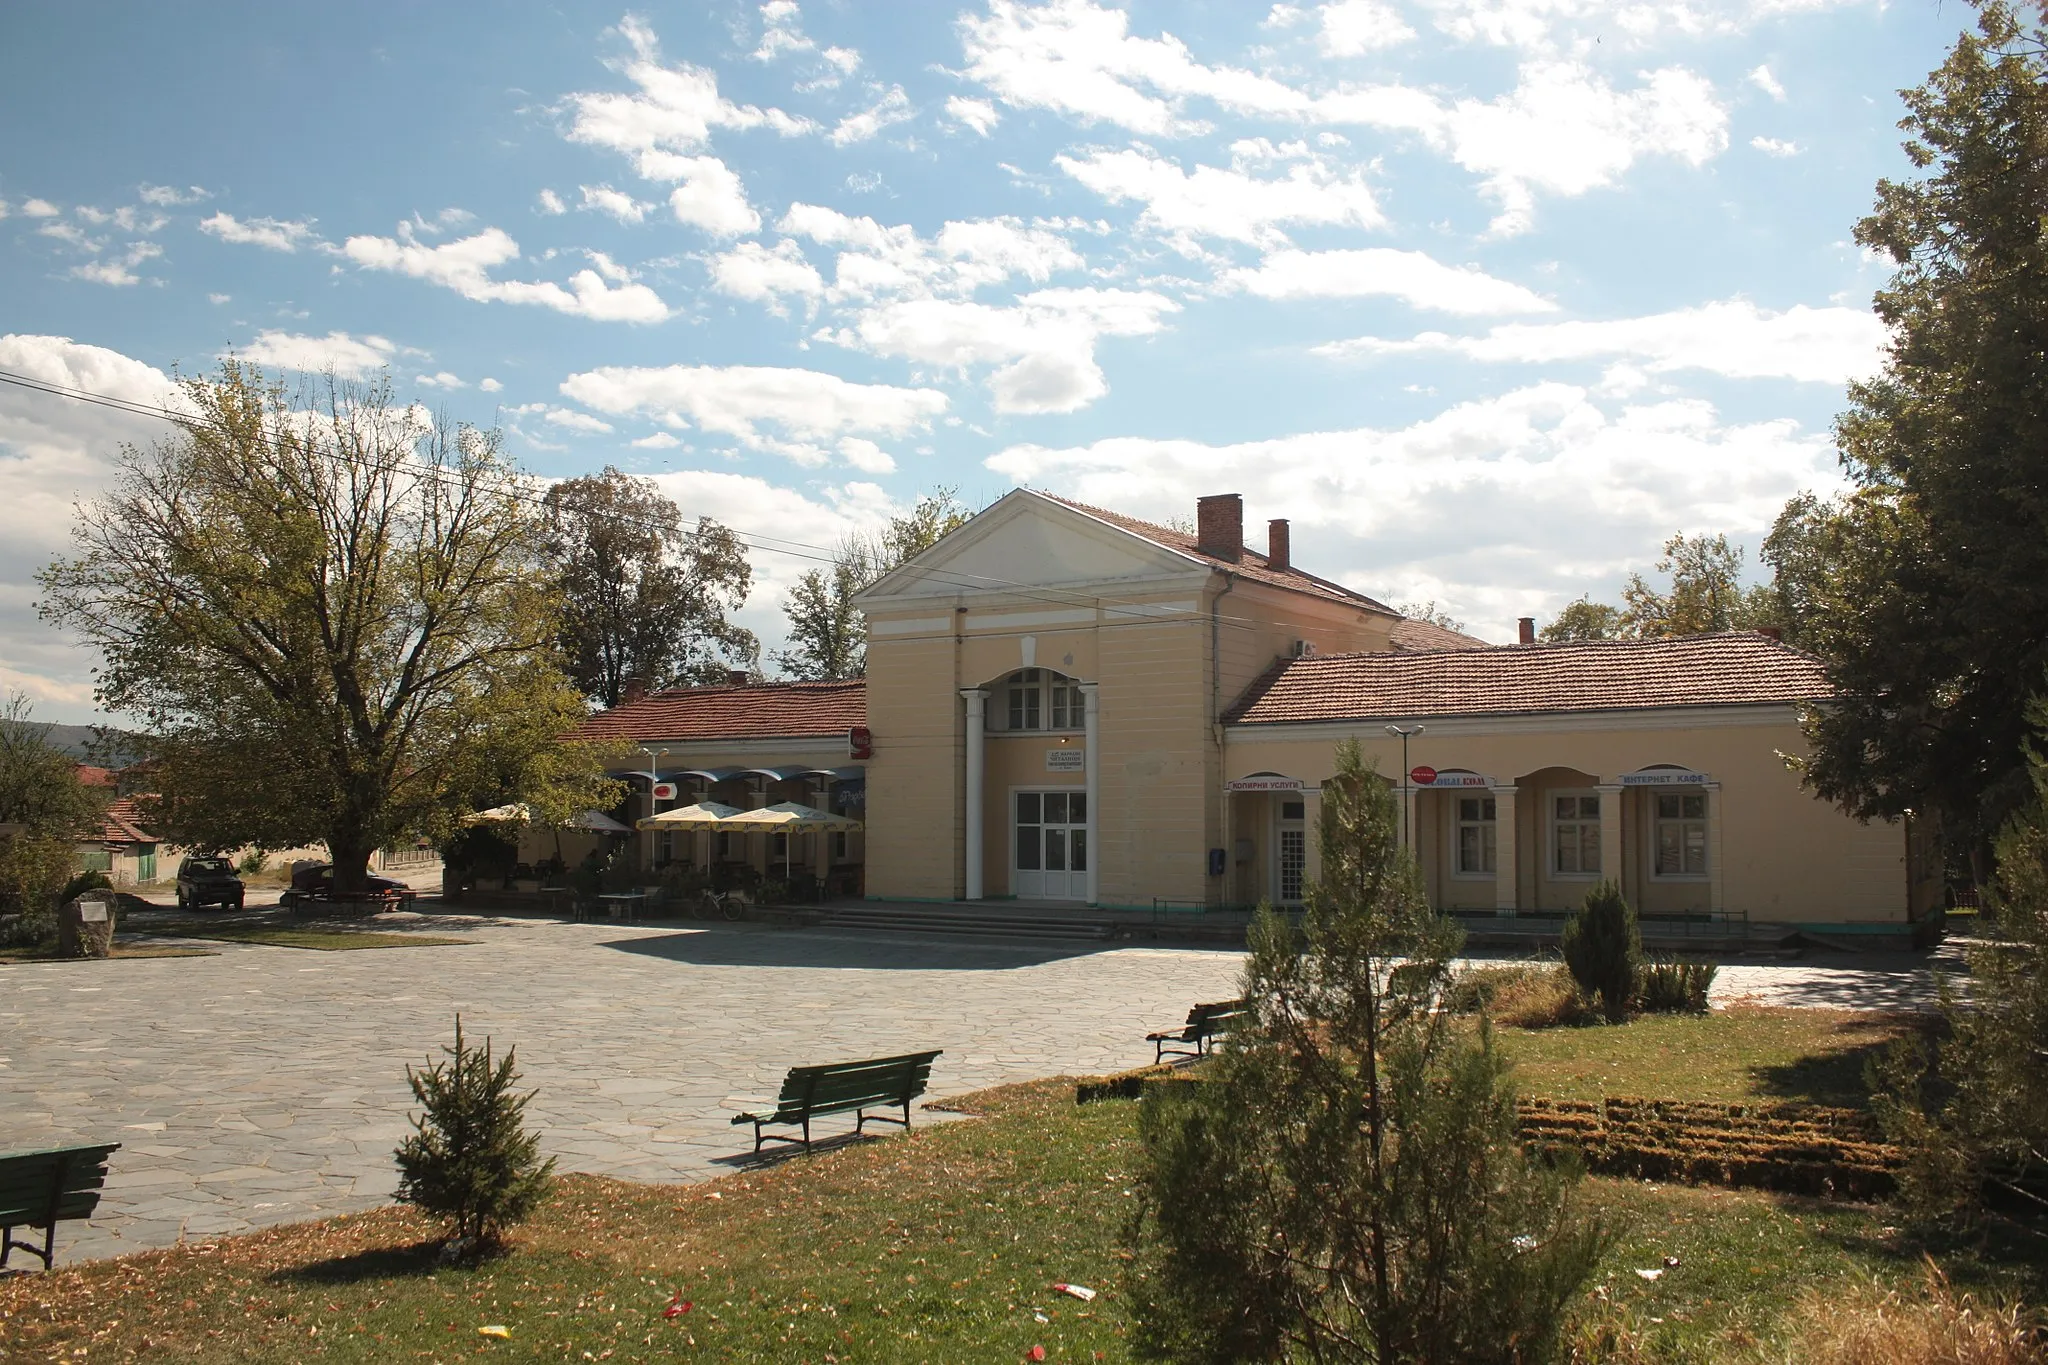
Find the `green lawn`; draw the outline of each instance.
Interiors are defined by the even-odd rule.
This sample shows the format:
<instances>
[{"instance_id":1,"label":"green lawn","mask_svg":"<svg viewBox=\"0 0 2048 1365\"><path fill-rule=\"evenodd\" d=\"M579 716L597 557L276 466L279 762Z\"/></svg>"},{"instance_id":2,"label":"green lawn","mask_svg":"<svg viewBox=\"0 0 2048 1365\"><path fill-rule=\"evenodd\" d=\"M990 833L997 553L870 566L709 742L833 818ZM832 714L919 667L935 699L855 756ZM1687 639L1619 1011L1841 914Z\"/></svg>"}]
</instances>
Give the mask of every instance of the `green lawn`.
<instances>
[{"instance_id":1,"label":"green lawn","mask_svg":"<svg viewBox=\"0 0 2048 1365\"><path fill-rule=\"evenodd\" d=\"M1766 1099L1861 1107L1868 1101L1862 1074L1865 1062L1906 1031L1926 1025L1924 1018L1849 1011L1741 1007L1705 1015L1645 1015L1619 1026L1595 1025L1528 1030L1504 1028L1497 1031L1502 1048L1515 1063L1515 1080L1523 1093L1566 1099L1597 1099L1607 1095L1735 1102Z\"/></svg>"},{"instance_id":2,"label":"green lawn","mask_svg":"<svg viewBox=\"0 0 2048 1365\"><path fill-rule=\"evenodd\" d=\"M1018 1361L1037 1344L1051 1361L1127 1361L1130 1215L1136 1105L1123 1101L1075 1107L1070 1083L1048 1082L991 1092L974 1101L988 1117L841 1148L688 1188L570 1177L506 1258L479 1268L438 1268L425 1248L429 1227L398 1208L0 1282L0 1341L18 1342L22 1358L48 1359L89 1346L91 1359L201 1358L210 1361L375 1361L480 1355L519 1360L911 1362ZM1916 1281L1920 1252L1889 1229L1883 1209L1594 1179L1584 1192L1627 1230L1580 1310L1583 1329L1604 1323L1649 1344L1637 1360L1778 1359L1800 1294L1844 1292L1871 1279ZM2010 1278L2004 1266L1962 1257L1944 1263L1964 1286ZM1102 1292L1091 1305L1052 1291L1054 1281L1080 1282ZM677 1296L692 1306L672 1319L661 1314ZM479 1336L485 1325L507 1328L506 1341Z\"/></svg>"}]
</instances>

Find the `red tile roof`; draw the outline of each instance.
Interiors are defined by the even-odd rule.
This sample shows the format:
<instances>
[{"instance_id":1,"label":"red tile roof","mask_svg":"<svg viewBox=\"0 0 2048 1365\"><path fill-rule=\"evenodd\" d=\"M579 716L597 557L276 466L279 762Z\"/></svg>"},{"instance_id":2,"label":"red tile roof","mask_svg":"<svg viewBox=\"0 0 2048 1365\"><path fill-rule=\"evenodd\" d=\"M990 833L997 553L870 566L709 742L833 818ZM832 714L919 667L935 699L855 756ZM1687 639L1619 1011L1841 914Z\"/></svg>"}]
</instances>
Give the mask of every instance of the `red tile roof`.
<instances>
[{"instance_id":1,"label":"red tile roof","mask_svg":"<svg viewBox=\"0 0 2048 1365\"><path fill-rule=\"evenodd\" d=\"M1372 598L1296 568L1274 570L1266 556L1246 546L1237 562L1222 560L1199 549L1195 535L1095 507L1040 490L1032 490L1050 500L1166 548L1201 559L1248 579L1396 616L1393 609Z\"/></svg>"},{"instance_id":2,"label":"red tile roof","mask_svg":"<svg viewBox=\"0 0 2048 1365\"><path fill-rule=\"evenodd\" d=\"M1391 641L1394 650L1409 651L1488 648L1489 642L1453 629L1415 618L1403 618L1392 626Z\"/></svg>"},{"instance_id":3,"label":"red tile roof","mask_svg":"<svg viewBox=\"0 0 2048 1365\"><path fill-rule=\"evenodd\" d=\"M159 841L141 826L141 814L133 798L122 798L111 803L102 814L97 841L105 843L154 843Z\"/></svg>"},{"instance_id":4,"label":"red tile roof","mask_svg":"<svg viewBox=\"0 0 2048 1365\"><path fill-rule=\"evenodd\" d=\"M865 679L843 681L774 683L668 689L593 716L574 735L581 740L613 741L770 739L844 736L851 727L866 724Z\"/></svg>"},{"instance_id":5,"label":"red tile roof","mask_svg":"<svg viewBox=\"0 0 2048 1365\"><path fill-rule=\"evenodd\" d=\"M1611 641L1327 656L1283 662L1258 680L1225 718L1231 724L1250 725L1724 705L1781 704L1826 697L1833 691L1818 660L1760 633L1734 632L1648 641Z\"/></svg>"},{"instance_id":6,"label":"red tile roof","mask_svg":"<svg viewBox=\"0 0 2048 1365\"><path fill-rule=\"evenodd\" d=\"M116 777L114 771L104 767L79 763L75 765L75 777L82 786L98 788L110 788L116 786Z\"/></svg>"}]
</instances>

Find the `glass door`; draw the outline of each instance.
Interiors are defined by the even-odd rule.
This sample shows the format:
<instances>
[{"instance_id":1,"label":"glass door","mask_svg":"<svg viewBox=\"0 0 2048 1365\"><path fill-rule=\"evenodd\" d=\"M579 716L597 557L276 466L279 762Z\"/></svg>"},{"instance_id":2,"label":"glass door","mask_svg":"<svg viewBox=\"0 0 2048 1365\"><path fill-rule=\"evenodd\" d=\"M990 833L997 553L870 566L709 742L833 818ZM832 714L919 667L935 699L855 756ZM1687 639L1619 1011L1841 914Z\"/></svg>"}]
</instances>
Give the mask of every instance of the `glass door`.
<instances>
[{"instance_id":1,"label":"glass door","mask_svg":"<svg viewBox=\"0 0 2048 1365\"><path fill-rule=\"evenodd\" d=\"M1300 800L1280 801L1277 824L1276 899L1280 904L1298 904L1303 900L1306 865L1306 845L1305 801Z\"/></svg>"},{"instance_id":2,"label":"glass door","mask_svg":"<svg viewBox=\"0 0 2048 1365\"><path fill-rule=\"evenodd\" d=\"M1087 864L1086 793L1068 790L1024 791L1015 793L1012 892L1022 899L1085 900Z\"/></svg>"}]
</instances>

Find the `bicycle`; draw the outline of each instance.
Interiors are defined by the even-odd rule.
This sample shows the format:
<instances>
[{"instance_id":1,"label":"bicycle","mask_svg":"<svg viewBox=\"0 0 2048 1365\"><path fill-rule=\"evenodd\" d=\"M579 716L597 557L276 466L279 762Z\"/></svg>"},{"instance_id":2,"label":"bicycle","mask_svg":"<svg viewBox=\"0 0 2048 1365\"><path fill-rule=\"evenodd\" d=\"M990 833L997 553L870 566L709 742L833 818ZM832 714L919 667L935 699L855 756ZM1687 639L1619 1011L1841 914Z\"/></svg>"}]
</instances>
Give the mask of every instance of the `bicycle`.
<instances>
[{"instance_id":1,"label":"bicycle","mask_svg":"<svg viewBox=\"0 0 2048 1365\"><path fill-rule=\"evenodd\" d=\"M702 920L720 918L729 922L735 922L744 918L748 903L744 893L736 891L722 894L706 889L693 907L695 917Z\"/></svg>"}]
</instances>

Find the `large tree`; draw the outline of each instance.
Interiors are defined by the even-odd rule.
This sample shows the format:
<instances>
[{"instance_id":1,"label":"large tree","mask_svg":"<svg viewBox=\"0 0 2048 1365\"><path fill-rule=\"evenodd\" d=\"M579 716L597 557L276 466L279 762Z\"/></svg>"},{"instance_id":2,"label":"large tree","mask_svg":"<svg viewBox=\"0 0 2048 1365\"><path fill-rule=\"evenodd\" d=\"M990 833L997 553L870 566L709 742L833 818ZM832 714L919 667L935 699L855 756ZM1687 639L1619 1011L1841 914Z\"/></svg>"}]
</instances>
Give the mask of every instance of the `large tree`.
<instances>
[{"instance_id":1,"label":"large tree","mask_svg":"<svg viewBox=\"0 0 2048 1365\"><path fill-rule=\"evenodd\" d=\"M78 841L89 834L105 803L103 793L80 783L76 762L51 741L49 727L33 721L33 707L25 694L13 693L0 707L0 914L31 912L49 908L73 869Z\"/></svg>"},{"instance_id":2,"label":"large tree","mask_svg":"<svg viewBox=\"0 0 2048 1365\"><path fill-rule=\"evenodd\" d=\"M1893 818L1912 811L1935 815L1952 851L1973 856L1982 872L1990 840L2030 793L2023 752L2027 700L2048 682L2048 233L2048 36L2034 11L1983 0L1975 34L1966 34L1923 86L1905 92L1905 151L1921 175L1878 185L1875 211L1856 227L1858 242L1889 257L1898 269L1874 302L1892 337L1882 374L1850 388L1851 406L1836 425L1844 463L1856 486L1836 516L1809 643L1826 661L1840 697L1813 716L1809 780L1816 791L1863 818Z\"/></svg>"},{"instance_id":3,"label":"large tree","mask_svg":"<svg viewBox=\"0 0 2048 1365\"><path fill-rule=\"evenodd\" d=\"M561 742L586 713L555 652L561 605L548 573L542 519L490 432L428 420L393 401L388 388L327 381L292 395L254 368L229 360L213 381L185 381L173 435L147 449L124 447L112 489L78 510L71 555L42 572L44 614L100 651L96 691L103 707L147 721L156 793L151 818L180 843L198 847L328 845L338 890L360 888L371 853L404 837L445 835L479 801L525 800L545 818L602 798L609 785L587 747Z\"/></svg>"},{"instance_id":4,"label":"large tree","mask_svg":"<svg viewBox=\"0 0 2048 1365\"><path fill-rule=\"evenodd\" d=\"M865 673L866 627L853 598L863 589L936 543L941 537L965 523L972 515L953 488L940 488L920 497L910 511L891 519L877 535L849 537L839 545L829 566L804 573L792 590L785 611L789 631L786 647L775 655L776 664L793 677L815 680L860 677Z\"/></svg>"},{"instance_id":5,"label":"large tree","mask_svg":"<svg viewBox=\"0 0 2048 1365\"><path fill-rule=\"evenodd\" d=\"M630 683L655 688L724 681L731 669L754 670L760 650L754 635L729 620L750 595L752 576L745 545L732 530L707 517L686 529L680 509L651 481L608 466L601 472L556 483L547 494L550 550L565 606L561 642L572 675L588 697L606 708L620 704Z\"/></svg>"}]
</instances>

